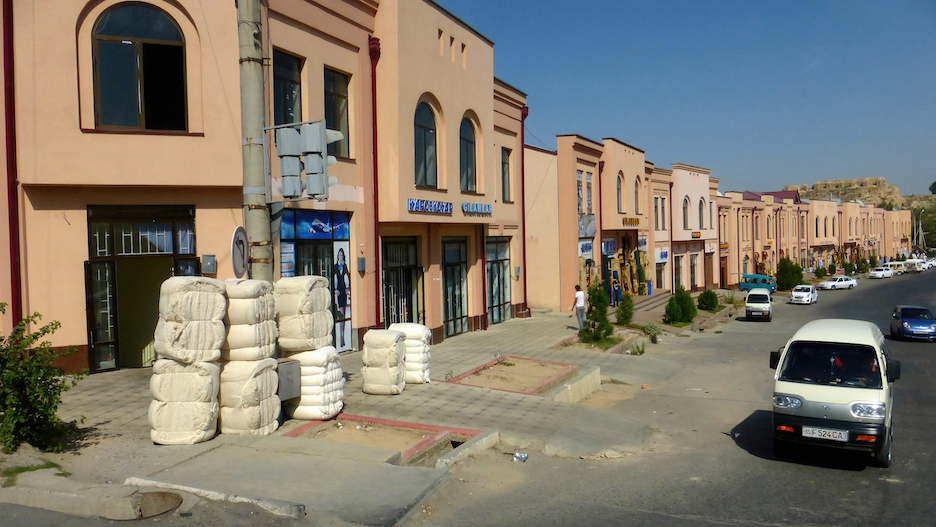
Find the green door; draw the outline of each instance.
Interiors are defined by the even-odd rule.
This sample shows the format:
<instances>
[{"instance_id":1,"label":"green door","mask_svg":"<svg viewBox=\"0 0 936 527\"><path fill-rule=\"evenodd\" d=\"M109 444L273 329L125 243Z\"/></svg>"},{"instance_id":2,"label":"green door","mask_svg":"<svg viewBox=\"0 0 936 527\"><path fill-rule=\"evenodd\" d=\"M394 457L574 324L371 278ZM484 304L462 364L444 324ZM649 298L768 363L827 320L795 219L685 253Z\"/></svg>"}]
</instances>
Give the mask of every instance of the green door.
<instances>
[{"instance_id":1,"label":"green door","mask_svg":"<svg viewBox=\"0 0 936 527\"><path fill-rule=\"evenodd\" d=\"M159 292L161 284L173 275L173 258L169 256L140 256L119 258L115 259L118 352L120 367L140 367L149 366L155 358L153 347L155 329L158 317Z\"/></svg>"}]
</instances>

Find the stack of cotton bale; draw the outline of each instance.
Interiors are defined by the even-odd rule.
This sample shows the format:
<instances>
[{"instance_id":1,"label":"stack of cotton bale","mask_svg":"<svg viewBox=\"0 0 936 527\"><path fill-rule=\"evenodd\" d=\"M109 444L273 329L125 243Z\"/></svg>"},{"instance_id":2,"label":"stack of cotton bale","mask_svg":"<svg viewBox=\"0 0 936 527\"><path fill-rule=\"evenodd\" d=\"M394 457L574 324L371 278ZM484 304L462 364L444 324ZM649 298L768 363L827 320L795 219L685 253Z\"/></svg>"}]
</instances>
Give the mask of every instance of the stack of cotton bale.
<instances>
[{"instance_id":1,"label":"stack of cotton bale","mask_svg":"<svg viewBox=\"0 0 936 527\"><path fill-rule=\"evenodd\" d=\"M430 383L429 365L431 336L431 330L424 325L413 323L396 323L389 325L388 330L399 331L405 333L405 355L404 360L406 372L405 378L406 384L415 384Z\"/></svg>"},{"instance_id":2,"label":"stack of cotton bale","mask_svg":"<svg viewBox=\"0 0 936 527\"><path fill-rule=\"evenodd\" d=\"M164 281L160 288L159 315L154 337L154 348L158 358L154 365L150 386L153 397L148 413L152 442L160 444L191 444L207 440L216 434L219 409L218 399L220 368L217 362L221 355L221 346L225 338L224 318L226 311L225 283L218 280L202 277L174 277Z\"/></svg>"},{"instance_id":3,"label":"stack of cotton bale","mask_svg":"<svg viewBox=\"0 0 936 527\"><path fill-rule=\"evenodd\" d=\"M293 354L288 357L299 361L301 370L300 382L301 396L285 402L285 413L293 418L308 420L320 420L329 419L337 415L343 407L344 387L345 381L339 360L339 353L332 345L316 350Z\"/></svg>"},{"instance_id":4,"label":"stack of cotton bale","mask_svg":"<svg viewBox=\"0 0 936 527\"><path fill-rule=\"evenodd\" d=\"M331 310L331 293L327 279L319 276L285 277L276 282L274 289L276 313L280 336L279 345L289 357L300 361L300 397L285 402L284 411L290 418L305 419L328 419L338 414L343 407L344 379L336 349L331 345L334 320Z\"/></svg>"},{"instance_id":5,"label":"stack of cotton bale","mask_svg":"<svg viewBox=\"0 0 936 527\"><path fill-rule=\"evenodd\" d=\"M273 289L272 283L261 280L234 280L225 281L228 300L228 308L225 318L226 336L221 349L220 398L220 427L222 433L237 434L268 435L278 428L281 404L277 394L278 385L277 362L274 358L277 334Z\"/></svg>"},{"instance_id":6,"label":"stack of cotton bale","mask_svg":"<svg viewBox=\"0 0 936 527\"><path fill-rule=\"evenodd\" d=\"M365 333L364 340L362 378L363 384L362 388L365 393L379 395L394 395L402 393L406 383L405 377L406 371L404 360L406 347L405 343L406 335L401 331L387 330L370 330Z\"/></svg>"}]
</instances>

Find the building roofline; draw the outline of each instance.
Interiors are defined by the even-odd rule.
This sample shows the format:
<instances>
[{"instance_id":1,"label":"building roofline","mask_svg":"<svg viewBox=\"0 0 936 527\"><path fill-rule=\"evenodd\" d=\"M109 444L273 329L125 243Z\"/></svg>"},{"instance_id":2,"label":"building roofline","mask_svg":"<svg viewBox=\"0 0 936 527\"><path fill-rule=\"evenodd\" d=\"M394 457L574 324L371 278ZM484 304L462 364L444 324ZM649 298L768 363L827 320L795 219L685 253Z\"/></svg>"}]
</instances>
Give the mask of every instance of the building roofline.
<instances>
[{"instance_id":1,"label":"building roofline","mask_svg":"<svg viewBox=\"0 0 936 527\"><path fill-rule=\"evenodd\" d=\"M602 141L612 141L645 154L646 152L639 148L624 142L616 138L612 137L605 137Z\"/></svg>"},{"instance_id":2,"label":"building roofline","mask_svg":"<svg viewBox=\"0 0 936 527\"><path fill-rule=\"evenodd\" d=\"M600 148L603 147L603 143L594 140L586 137L579 134L560 134L556 137L574 137L582 140L587 141L595 145Z\"/></svg>"},{"instance_id":3,"label":"building roofline","mask_svg":"<svg viewBox=\"0 0 936 527\"><path fill-rule=\"evenodd\" d=\"M474 35L483 40L492 47L496 44L484 35L442 6L437 3L433 0L423 0L442 12L447 16L474 34Z\"/></svg>"},{"instance_id":4,"label":"building roofline","mask_svg":"<svg viewBox=\"0 0 936 527\"><path fill-rule=\"evenodd\" d=\"M538 147L533 145L525 144L524 147L525 148L548 154L557 155L558 153L557 151L545 149L545 148Z\"/></svg>"},{"instance_id":5,"label":"building roofline","mask_svg":"<svg viewBox=\"0 0 936 527\"><path fill-rule=\"evenodd\" d=\"M494 82L514 91L524 97L528 97L528 94L520 90L514 86L510 84L496 76L494 76Z\"/></svg>"}]
</instances>

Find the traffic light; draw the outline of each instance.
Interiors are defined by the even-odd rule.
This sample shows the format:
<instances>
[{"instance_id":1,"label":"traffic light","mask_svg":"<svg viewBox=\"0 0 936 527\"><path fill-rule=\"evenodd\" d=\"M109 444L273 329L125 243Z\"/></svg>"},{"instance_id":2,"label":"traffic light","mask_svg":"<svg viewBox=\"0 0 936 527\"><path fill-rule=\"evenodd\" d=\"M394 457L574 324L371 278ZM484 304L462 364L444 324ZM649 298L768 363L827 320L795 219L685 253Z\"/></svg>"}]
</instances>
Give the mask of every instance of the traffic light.
<instances>
[{"instance_id":1,"label":"traffic light","mask_svg":"<svg viewBox=\"0 0 936 527\"><path fill-rule=\"evenodd\" d=\"M337 183L337 178L328 176L327 167L337 162L334 156L327 156L327 145L345 138L341 132L325 129L325 121L316 121L309 124L303 125L299 128L287 127L276 129L276 140L277 154L280 159L282 183L282 197L287 198L301 198L304 189L308 196L324 202L328 199L328 187ZM301 174L305 171L305 183L301 179Z\"/></svg>"},{"instance_id":2,"label":"traffic light","mask_svg":"<svg viewBox=\"0 0 936 527\"><path fill-rule=\"evenodd\" d=\"M327 168L337 162L336 157L327 155L327 144L343 139L343 134L338 131L326 129L324 120L301 126L301 149L304 159L306 177L305 184L306 194L320 201L326 201L328 197L328 188L337 183L337 178L328 176Z\"/></svg>"}]
</instances>

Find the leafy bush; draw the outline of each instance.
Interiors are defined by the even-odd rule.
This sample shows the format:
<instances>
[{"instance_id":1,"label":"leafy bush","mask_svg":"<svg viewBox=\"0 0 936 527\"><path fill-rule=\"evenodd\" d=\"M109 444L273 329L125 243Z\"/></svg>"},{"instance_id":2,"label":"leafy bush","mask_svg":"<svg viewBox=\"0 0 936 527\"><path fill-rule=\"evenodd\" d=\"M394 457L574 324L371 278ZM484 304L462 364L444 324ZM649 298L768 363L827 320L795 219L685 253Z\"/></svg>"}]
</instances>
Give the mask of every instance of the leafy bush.
<instances>
[{"instance_id":1,"label":"leafy bush","mask_svg":"<svg viewBox=\"0 0 936 527\"><path fill-rule=\"evenodd\" d=\"M595 343L602 341L606 339L613 334L614 329L608 319L607 312L609 305L609 300L601 284L597 283L589 288L588 295L588 305L586 313L586 319L584 327L579 333L579 337L582 342Z\"/></svg>"},{"instance_id":2,"label":"leafy bush","mask_svg":"<svg viewBox=\"0 0 936 527\"><path fill-rule=\"evenodd\" d=\"M690 293L685 290L682 286L680 286L675 296L676 300L680 307L681 313L681 317L680 322L690 322L697 316L697 310Z\"/></svg>"},{"instance_id":3,"label":"leafy bush","mask_svg":"<svg viewBox=\"0 0 936 527\"><path fill-rule=\"evenodd\" d=\"M869 271L870 267L868 261L864 259L860 259L857 264L856 266L857 272L861 273L865 273Z\"/></svg>"},{"instance_id":4,"label":"leafy bush","mask_svg":"<svg viewBox=\"0 0 936 527\"><path fill-rule=\"evenodd\" d=\"M828 266L828 274L831 276L836 274L837 268L835 264L836 263L830 263Z\"/></svg>"},{"instance_id":5,"label":"leafy bush","mask_svg":"<svg viewBox=\"0 0 936 527\"><path fill-rule=\"evenodd\" d=\"M718 305L718 296L713 290L707 290L699 295L698 300L698 308L704 310L711 311L717 309Z\"/></svg>"},{"instance_id":6,"label":"leafy bush","mask_svg":"<svg viewBox=\"0 0 936 527\"><path fill-rule=\"evenodd\" d=\"M817 279L821 279L825 277L827 273L826 269L822 268L816 268L814 272Z\"/></svg>"},{"instance_id":7,"label":"leafy bush","mask_svg":"<svg viewBox=\"0 0 936 527\"><path fill-rule=\"evenodd\" d=\"M803 275L801 267L787 258L781 258L778 264L776 279L777 285L777 289L785 291L790 290L797 285L803 283Z\"/></svg>"},{"instance_id":8,"label":"leafy bush","mask_svg":"<svg viewBox=\"0 0 936 527\"><path fill-rule=\"evenodd\" d=\"M877 259L874 255L871 255L868 260L868 267L871 268L877 267L878 264Z\"/></svg>"},{"instance_id":9,"label":"leafy bush","mask_svg":"<svg viewBox=\"0 0 936 527\"><path fill-rule=\"evenodd\" d=\"M60 328L60 322L54 321L31 333L26 332L27 327L38 322L42 318L40 314L34 313L18 323L11 334L5 338L0 337L0 447L7 453L15 451L21 443L27 442L37 448L48 451L57 451L61 449L60 419L56 415L62 394L75 384L81 376L73 376L68 380L61 369L52 365L58 355L44 338ZM0 313L5 313L6 305L0 303ZM70 347L66 354L74 353L74 349Z\"/></svg>"},{"instance_id":10,"label":"leafy bush","mask_svg":"<svg viewBox=\"0 0 936 527\"><path fill-rule=\"evenodd\" d=\"M669 300L665 308L664 317L664 321L668 323L680 322L682 319L682 310L675 296L672 296Z\"/></svg>"},{"instance_id":11,"label":"leafy bush","mask_svg":"<svg viewBox=\"0 0 936 527\"><path fill-rule=\"evenodd\" d=\"M632 296L629 294L623 294L615 312L616 324L623 326L629 324L632 320L634 312L634 302Z\"/></svg>"}]
</instances>

